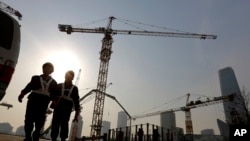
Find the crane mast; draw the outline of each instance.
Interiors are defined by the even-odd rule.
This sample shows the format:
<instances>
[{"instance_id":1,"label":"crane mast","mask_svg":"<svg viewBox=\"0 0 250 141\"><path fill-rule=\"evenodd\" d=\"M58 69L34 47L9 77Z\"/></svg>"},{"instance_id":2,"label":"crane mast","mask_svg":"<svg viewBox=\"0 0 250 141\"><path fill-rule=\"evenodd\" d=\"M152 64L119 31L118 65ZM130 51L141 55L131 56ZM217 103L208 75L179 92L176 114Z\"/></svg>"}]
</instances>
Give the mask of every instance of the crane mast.
<instances>
[{"instance_id":1,"label":"crane mast","mask_svg":"<svg viewBox=\"0 0 250 141\"><path fill-rule=\"evenodd\" d=\"M192 124L191 113L190 108L186 108L185 113L185 120L186 130L186 134L193 134L193 128ZM188 93L187 96L186 107L187 107L189 103L190 93Z\"/></svg>"},{"instance_id":2,"label":"crane mast","mask_svg":"<svg viewBox=\"0 0 250 141\"><path fill-rule=\"evenodd\" d=\"M101 27L92 29L84 28L75 28L70 25L67 25L59 24L58 27L61 32L66 32L67 34L71 34L72 32L93 33L104 34L104 36L102 42L102 47L100 53L100 62L98 80L97 84L97 88L94 105L93 116L92 120L90 137L100 137L102 121L103 116L104 104L105 96L104 94L106 90L108 71L109 61L111 57L112 51L112 46L113 40L112 35L122 34L129 35L155 36L173 37L186 38L210 39L215 39L218 37L215 35L200 34L192 33L185 33L163 32L147 31L125 30L115 30L111 28L112 26L112 21L116 18L111 16L109 19L106 29L105 27Z\"/></svg>"},{"instance_id":3,"label":"crane mast","mask_svg":"<svg viewBox=\"0 0 250 141\"><path fill-rule=\"evenodd\" d=\"M92 121L90 137L96 136L100 136L101 130L102 121L103 115L104 105L105 95L104 93L106 92L107 80L108 71L109 61L111 57L112 51L112 44L113 40L110 32L109 31L111 28L113 17L110 17L110 20L107 26L107 29L105 33L104 37L102 41L102 46L100 54L100 58L101 62L100 63L98 79L97 86L96 96L95 99L94 108Z\"/></svg>"}]
</instances>

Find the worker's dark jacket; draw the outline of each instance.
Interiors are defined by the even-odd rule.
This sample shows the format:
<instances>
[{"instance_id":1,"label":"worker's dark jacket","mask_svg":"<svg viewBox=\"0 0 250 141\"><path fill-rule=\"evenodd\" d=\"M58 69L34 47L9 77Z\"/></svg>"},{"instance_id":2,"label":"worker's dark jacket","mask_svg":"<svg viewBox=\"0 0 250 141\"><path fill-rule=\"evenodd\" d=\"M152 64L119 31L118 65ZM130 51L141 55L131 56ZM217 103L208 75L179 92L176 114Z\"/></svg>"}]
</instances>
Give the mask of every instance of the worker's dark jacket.
<instances>
[{"instance_id":1,"label":"worker's dark jacket","mask_svg":"<svg viewBox=\"0 0 250 141\"><path fill-rule=\"evenodd\" d=\"M52 99L55 99L55 91L57 86L57 82L52 78L51 78L44 82L42 80L43 85L42 87L41 81L42 75L34 75L31 80L21 92L21 93L26 94L30 92L31 92L28 97L27 110L25 111L30 110L35 111L38 113L45 114L46 111L49 103ZM43 83L47 83L48 87L48 93L44 93L42 89L47 86ZM47 88L44 88L45 89ZM37 111L38 110L40 111ZM27 112L26 113L27 115Z\"/></svg>"},{"instance_id":2,"label":"worker's dark jacket","mask_svg":"<svg viewBox=\"0 0 250 141\"><path fill-rule=\"evenodd\" d=\"M52 78L51 77L46 81L42 83L49 83L48 89L48 93L46 93L46 94L42 92L43 86L42 86L40 78L43 76L41 75L35 75L34 77L33 75L31 80L21 92L22 93L26 94L30 92L31 92L29 96L28 97L29 100L36 101L40 101L44 104L41 105L48 105L50 101L51 100L55 99L56 95L55 91L56 91L57 86L57 82ZM45 85L47 84L42 84ZM49 82L50 81L52 82Z\"/></svg>"},{"instance_id":3,"label":"worker's dark jacket","mask_svg":"<svg viewBox=\"0 0 250 141\"><path fill-rule=\"evenodd\" d=\"M67 84L61 83L62 84L58 84L57 91L58 98L56 106L54 108L52 123L52 128L51 135L52 139L56 139L58 137L59 131L59 127L60 129L60 135L61 139L65 139L68 137L68 133L69 129L68 124L72 110L79 111L80 109L79 99L78 88L75 86L71 84Z\"/></svg>"},{"instance_id":4,"label":"worker's dark jacket","mask_svg":"<svg viewBox=\"0 0 250 141\"><path fill-rule=\"evenodd\" d=\"M31 92L28 96L28 100L26 108L25 121L25 128L26 134L30 134L30 133L33 129L33 124L35 121L35 125L38 131L42 127L45 121L45 117L49 102L54 99L55 99L55 91L57 86L57 82L52 78L51 77L47 80L45 82L42 78L43 75L35 75L34 77L33 75L31 80L21 92L22 94L26 94L30 92Z\"/></svg>"},{"instance_id":5,"label":"worker's dark jacket","mask_svg":"<svg viewBox=\"0 0 250 141\"><path fill-rule=\"evenodd\" d=\"M54 110L55 113L53 114L57 114L56 110L57 111L63 110L62 111L64 112L60 113L64 115L62 116L65 116L69 118L72 111L73 110L78 111L80 110L79 99L78 88L75 86L71 84L69 85L63 83L59 83L61 84L58 84L56 92L57 96L57 105Z\"/></svg>"}]
</instances>

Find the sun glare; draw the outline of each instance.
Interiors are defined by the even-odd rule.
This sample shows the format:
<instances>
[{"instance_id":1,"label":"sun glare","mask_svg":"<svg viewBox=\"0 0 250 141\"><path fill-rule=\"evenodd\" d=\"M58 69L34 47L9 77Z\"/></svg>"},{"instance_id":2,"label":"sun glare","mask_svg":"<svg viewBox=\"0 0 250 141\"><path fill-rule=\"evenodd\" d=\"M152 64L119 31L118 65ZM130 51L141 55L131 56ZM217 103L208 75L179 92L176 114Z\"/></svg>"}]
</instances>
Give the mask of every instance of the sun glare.
<instances>
[{"instance_id":1,"label":"sun glare","mask_svg":"<svg viewBox=\"0 0 250 141\"><path fill-rule=\"evenodd\" d=\"M64 76L67 70L73 70L75 73L75 77L73 81L75 80L78 74L79 69L81 69L80 66L79 58L72 52L68 50L60 50L52 53L48 56L48 60L52 63L53 63L54 67L54 71L52 75L56 80L59 84L60 83L64 81Z\"/></svg>"}]
</instances>

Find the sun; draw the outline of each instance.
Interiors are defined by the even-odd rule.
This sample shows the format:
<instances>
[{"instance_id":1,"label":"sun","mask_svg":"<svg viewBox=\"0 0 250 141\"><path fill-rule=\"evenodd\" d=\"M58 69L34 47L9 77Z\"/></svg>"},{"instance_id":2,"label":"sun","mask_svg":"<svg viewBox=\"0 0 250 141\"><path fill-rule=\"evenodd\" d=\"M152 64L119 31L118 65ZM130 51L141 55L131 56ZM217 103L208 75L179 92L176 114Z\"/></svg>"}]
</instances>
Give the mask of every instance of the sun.
<instances>
[{"instance_id":1,"label":"sun","mask_svg":"<svg viewBox=\"0 0 250 141\"><path fill-rule=\"evenodd\" d=\"M60 51L55 51L52 53L48 55L48 59L52 64L53 62L54 68L54 72L52 74L53 78L56 79L57 82L60 83L64 81L64 77L65 73L69 70L73 70L75 74L75 77L73 81L75 80L78 72L80 68L80 64L79 59L72 51L68 50L58 50Z\"/></svg>"}]
</instances>

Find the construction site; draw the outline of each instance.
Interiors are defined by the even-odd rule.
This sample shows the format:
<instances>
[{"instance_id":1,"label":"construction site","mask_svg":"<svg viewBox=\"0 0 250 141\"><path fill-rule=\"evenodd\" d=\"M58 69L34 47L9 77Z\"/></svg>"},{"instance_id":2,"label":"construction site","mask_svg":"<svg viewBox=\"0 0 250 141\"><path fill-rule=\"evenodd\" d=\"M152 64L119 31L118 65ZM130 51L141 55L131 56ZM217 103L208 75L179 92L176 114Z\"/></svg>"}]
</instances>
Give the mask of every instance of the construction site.
<instances>
[{"instance_id":1,"label":"construction site","mask_svg":"<svg viewBox=\"0 0 250 141\"><path fill-rule=\"evenodd\" d=\"M81 101L90 95L95 95L94 107L91 128L90 135L86 137L82 137L82 140L101 140L99 139L107 140L111 140L128 141L132 140L139 141L145 140L144 135L145 132L146 140L151 140L155 141L162 140L170 140L170 136L172 133L168 130L154 125L146 124L146 130L144 125L136 125L134 131L132 131L131 120L143 117L156 115L162 113L166 112L185 111L186 119L186 135L192 140L193 129L192 124L190 109L199 107L200 106L206 106L212 103L220 102L224 100L231 100L233 97L221 97L215 98L211 100L203 101L189 102L189 95L187 95L187 101L186 106L175 109L153 113L132 117L129 113L119 102L115 97L111 95L106 93L107 83L107 79L109 66L109 62L111 58L112 51L113 35L122 34L128 35L151 36L171 37L184 38L210 39L215 39L218 37L215 35L189 33L162 32L148 31L122 30L112 29L112 22L117 18L113 17L109 17L109 20L106 27L89 29L85 28L76 28L71 25L67 25L59 24L58 27L59 31L71 34L75 32L86 33L103 34L102 45L100 53L100 62L98 78L97 84L97 88L92 90L79 100ZM104 107L105 103L105 97L108 97L116 101L126 113L130 122L130 126L124 127L126 129L123 133L121 129L114 130L110 130L110 132L103 135L101 135L103 116ZM73 132L71 140L73 141L76 135L77 131L77 127L71 132ZM164 139L163 134L168 134L169 136L168 138ZM149 132L149 126L153 126L150 134ZM159 136L161 131L161 136ZM143 127L145 130L144 132Z\"/></svg>"},{"instance_id":2,"label":"construction site","mask_svg":"<svg viewBox=\"0 0 250 141\"><path fill-rule=\"evenodd\" d=\"M169 37L182 38L195 38L204 40L207 39L215 39L218 37L215 35L200 34L190 33L164 32L148 31L126 30L118 30L112 28L112 21L116 19L115 17L110 17L107 26L105 27L91 29L87 28L78 28L71 25L58 24L59 31L64 32L70 35L75 32L86 33L103 34L102 45L100 52L100 62L98 78L97 84L97 88L92 90L82 97L80 101L91 95L95 95L94 106L90 135L88 136L82 136L81 140L102 140L135 141L179 141L184 140L188 141L197 140L198 137L195 138L193 131L193 127L191 115L191 109L196 108L207 106L219 103L228 102L232 102L237 94L235 93L229 95L211 98L212 99L208 98L204 101L200 100L192 101L189 100L190 94L186 94L186 102L185 106L160 111L148 113L140 115L131 116L129 113L115 97L110 94L105 93L108 85L107 80L109 66L109 62L111 58L112 51L113 35L121 34L126 35L153 36ZM132 120L137 120L135 119L163 114L176 112L178 111L185 112L185 129L186 133L181 133L176 129L167 129L163 127L149 123L136 125L131 124ZM115 101L127 115L128 125L125 127L113 129L109 129L108 133L101 134L103 118L103 114L105 102L105 98L109 98ZM214 140L224 140L223 136L214 136ZM208 137L205 137L207 140L212 139ZM72 134L78 132L73 130ZM72 140L75 140L73 136Z\"/></svg>"},{"instance_id":3,"label":"construction site","mask_svg":"<svg viewBox=\"0 0 250 141\"><path fill-rule=\"evenodd\" d=\"M100 58L99 56L100 61L97 79L97 83L96 88L92 89L86 93L80 99L81 103L90 97L94 97L94 107L92 113L92 121L90 124L90 132L88 136L81 136L83 122L76 123L72 123L70 133L68 140L71 141L100 141L98 140L107 141L190 141L206 139L206 141L215 140L223 141L225 137L218 135L211 136L207 135L195 135L191 113L192 109L204 107L221 103L233 101L236 95L235 93L225 96L214 97L203 100L198 99L196 100L190 100L190 93L185 94L186 101L182 106L158 111L149 112L132 116L130 112L126 108L113 94L105 92L112 83L108 83L108 76L110 59L113 52L112 45L114 41L113 38L116 35L143 36L152 36L164 38L172 37L175 38L183 38L205 40L209 39L213 40L217 39L217 35L192 33L186 32L165 32L142 30L135 30L113 29L112 27L113 21L117 19L116 17L110 16L105 27L87 28L80 28L73 25L65 24L58 24L58 30L67 34L70 35L74 33L81 33L102 34L103 36L101 41ZM103 132L104 128L103 123L104 108L106 103L106 99L112 99L122 110L126 116L126 125L122 127L112 129L111 127ZM132 122L139 119L159 115L174 115L175 112L184 112L185 116L182 121L185 121L185 130L180 128L170 128L149 123L145 123L134 125ZM51 128L51 124L49 127L44 127L41 133L41 138L44 140L49 140L49 136ZM80 68L74 85L78 86L82 69ZM3 102L0 105L8 108L13 108L13 105ZM54 113L51 111L47 111L47 117ZM10 14L15 14L14 9L9 10ZM6 5L4 5L2 9L6 9ZM126 19L125 23L130 22ZM82 119L80 114L78 118Z\"/></svg>"},{"instance_id":4,"label":"construction site","mask_svg":"<svg viewBox=\"0 0 250 141\"><path fill-rule=\"evenodd\" d=\"M131 121L136 119L151 116L158 115L162 113L182 111L185 112L185 116L186 130L185 138L190 138L192 141L193 130L190 110L197 107L206 106L227 100L232 100L232 96L215 98L211 100L203 101L194 101L189 102L189 94L187 94L187 98L185 106L174 109L169 109L164 111L160 111L132 117L129 113L115 97L110 94L105 93L108 86L107 81L108 78L109 62L111 58L112 50L113 36L118 34L125 35L150 36L168 37L183 38L194 38L203 40L208 39L216 39L217 35L199 34L194 33L166 32L152 31L130 30L121 30L112 28L112 22L117 18L110 16L106 27L100 27L91 29L87 28L77 28L70 25L59 24L58 27L59 31L64 32L67 34L71 34L75 32L86 33L103 34L102 45L100 52L100 61L99 72L97 80L97 85L96 89L91 90L80 99L80 102L86 98L91 95L95 95L94 106L91 127L90 136L77 137L77 130L79 130L78 124L72 124L70 139L71 141L82 140L110 140L128 141L132 140L139 141L145 140L160 141L166 140L168 141L173 140L173 134L178 134L171 130L162 128L156 125L151 125L150 123L138 125L131 125ZM123 128L126 129L110 129L108 133L101 135L103 116L104 107L105 103L105 97L110 98L116 102L123 110L127 114L129 125ZM10 9L8 5L1 3L2 9L14 15L17 13L15 9ZM48 128L44 128L42 132L41 137L49 133L51 127L49 126ZM77 86L80 78L81 70L80 68L75 84ZM1 106L5 106L8 108L12 108L12 105L7 103L1 103ZM52 112L48 111L48 116ZM17 15L21 15L19 11ZM151 132L149 132L149 128L151 128Z\"/></svg>"},{"instance_id":5,"label":"construction site","mask_svg":"<svg viewBox=\"0 0 250 141\"><path fill-rule=\"evenodd\" d=\"M200 138L204 137L204 135L193 135L193 128L191 114L191 109L207 106L220 103L227 102L232 102L237 94L232 94L227 96L215 97L212 99L208 99L205 101L198 100L196 101L189 101L190 94L187 94L187 102L185 106L166 110L149 113L143 114L141 115L131 116L122 105L118 102L116 98L108 94L104 93L105 96L114 100L119 104L126 114L126 117L128 117L127 122L128 126L113 129L109 129L109 131L97 137L93 136L92 137L88 136L89 137L83 136L80 140L88 140L101 139L105 140L130 141L189 141L196 140ZM142 118L164 114L173 113L180 111L185 112L186 134L181 130L177 128L171 129L148 123L144 124L135 125L131 125L132 121L137 119ZM206 140L213 140L215 139L220 140L224 140L223 136L217 136L205 135ZM88 97L92 92L96 92L98 90L93 90L85 96ZM70 134L75 137L77 132L75 128L74 134ZM169 120L168 118L164 120Z\"/></svg>"}]
</instances>

